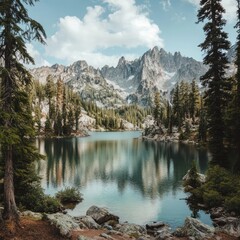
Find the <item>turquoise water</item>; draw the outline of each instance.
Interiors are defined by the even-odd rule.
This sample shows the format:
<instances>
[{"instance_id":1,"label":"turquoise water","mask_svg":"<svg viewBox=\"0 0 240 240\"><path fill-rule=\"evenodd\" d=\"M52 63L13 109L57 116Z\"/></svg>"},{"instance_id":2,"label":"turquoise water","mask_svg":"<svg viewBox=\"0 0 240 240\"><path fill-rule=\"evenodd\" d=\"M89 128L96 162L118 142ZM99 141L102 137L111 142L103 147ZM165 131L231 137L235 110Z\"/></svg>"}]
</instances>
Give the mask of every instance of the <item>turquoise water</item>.
<instances>
[{"instance_id":1,"label":"turquoise water","mask_svg":"<svg viewBox=\"0 0 240 240\"><path fill-rule=\"evenodd\" d=\"M42 178L42 185L47 193L53 195L59 190L67 186L74 186L79 188L84 197L84 201L80 203L72 210L68 210L69 214L76 216L84 215L90 206L95 205L102 207L106 207L112 212L120 217L120 221L126 221L140 224L144 224L153 221L163 221L169 224L173 228L182 225L186 217L191 215L191 212L183 199L187 196L182 189L181 182L182 178L191 166L193 161L197 162L198 169L202 172L206 171L208 160L208 153L205 149L198 150L195 146L175 143L159 143L139 140L140 132L92 132L90 137L82 138L72 138L56 139L36 140L41 153L47 155L46 160L40 162L37 166L38 171ZM209 216L200 211L200 219L207 224L211 224Z\"/></svg>"}]
</instances>

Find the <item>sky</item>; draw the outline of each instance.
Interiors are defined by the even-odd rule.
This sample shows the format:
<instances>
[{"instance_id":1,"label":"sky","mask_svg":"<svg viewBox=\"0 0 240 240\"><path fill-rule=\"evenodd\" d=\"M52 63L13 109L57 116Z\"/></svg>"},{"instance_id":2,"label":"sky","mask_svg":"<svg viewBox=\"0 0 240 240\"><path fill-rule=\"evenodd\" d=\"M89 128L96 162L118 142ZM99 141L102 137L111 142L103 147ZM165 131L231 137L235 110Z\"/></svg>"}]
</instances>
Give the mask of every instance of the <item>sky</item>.
<instances>
[{"instance_id":1,"label":"sky","mask_svg":"<svg viewBox=\"0 0 240 240\"><path fill-rule=\"evenodd\" d=\"M32 7L28 7L28 12L30 17L42 24L47 34L46 45L41 45L35 42L27 43L27 48L29 52L35 59L35 67L57 64L69 65L78 60L86 60L88 64L100 69L103 65L116 66L120 57L123 56L128 60L133 60L142 56L148 50L156 46L172 53L179 52L184 56L193 58L200 61L203 59L204 54L198 46L204 39L204 34L202 28L203 24L196 24L200 0L40 0ZM222 0L222 4L226 11L224 18L228 21L224 29L228 34L231 44L236 43L236 31L234 27L236 20L236 0Z\"/></svg>"}]
</instances>

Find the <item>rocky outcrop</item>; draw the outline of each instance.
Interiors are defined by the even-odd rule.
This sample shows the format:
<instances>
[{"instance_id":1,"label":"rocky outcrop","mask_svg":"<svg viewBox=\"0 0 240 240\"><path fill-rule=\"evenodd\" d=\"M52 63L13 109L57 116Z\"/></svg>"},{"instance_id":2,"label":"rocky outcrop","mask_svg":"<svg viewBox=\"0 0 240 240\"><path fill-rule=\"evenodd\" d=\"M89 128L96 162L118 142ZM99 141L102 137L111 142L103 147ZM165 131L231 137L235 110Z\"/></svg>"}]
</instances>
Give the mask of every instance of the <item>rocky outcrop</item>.
<instances>
[{"instance_id":1,"label":"rocky outcrop","mask_svg":"<svg viewBox=\"0 0 240 240\"><path fill-rule=\"evenodd\" d=\"M198 220L194 218L188 217L187 217L185 221L184 226L181 228L176 229L173 235L177 237L187 237L192 238L196 240L201 240L213 238L215 230L214 228L202 223Z\"/></svg>"},{"instance_id":2,"label":"rocky outcrop","mask_svg":"<svg viewBox=\"0 0 240 240\"><path fill-rule=\"evenodd\" d=\"M146 228L142 226L136 224L124 223L122 224L120 224L116 226L116 230L120 232L124 233L130 236L134 236L137 237L135 236L141 237L139 236L147 234Z\"/></svg>"},{"instance_id":3,"label":"rocky outcrop","mask_svg":"<svg viewBox=\"0 0 240 240\"><path fill-rule=\"evenodd\" d=\"M46 218L50 223L50 224L55 226L59 231L62 236L67 237L71 237L73 229L74 230L80 230L79 224L77 222L74 218L69 215L61 213L57 213L55 214L48 214L47 213Z\"/></svg>"},{"instance_id":4,"label":"rocky outcrop","mask_svg":"<svg viewBox=\"0 0 240 240\"><path fill-rule=\"evenodd\" d=\"M42 220L43 218L43 214L42 213L38 213L27 210L27 211L22 212L21 215L22 216L30 217L32 219L38 220Z\"/></svg>"},{"instance_id":5,"label":"rocky outcrop","mask_svg":"<svg viewBox=\"0 0 240 240\"><path fill-rule=\"evenodd\" d=\"M198 180L201 184L204 184L206 181L206 176L204 174L198 173L197 172ZM186 174L186 176L185 174L182 180L185 182L189 181L190 179L190 170L188 170Z\"/></svg>"},{"instance_id":6,"label":"rocky outcrop","mask_svg":"<svg viewBox=\"0 0 240 240\"><path fill-rule=\"evenodd\" d=\"M142 138L144 140L151 140L163 142L179 142L179 139L180 133L178 133L176 128L174 128L172 133L168 133L167 129L162 125L161 126L151 125L146 128L145 129L143 133Z\"/></svg>"},{"instance_id":7,"label":"rocky outcrop","mask_svg":"<svg viewBox=\"0 0 240 240\"><path fill-rule=\"evenodd\" d=\"M81 217L75 217L74 219L77 221L81 228L92 229L99 229L101 226L90 216L83 216Z\"/></svg>"},{"instance_id":8,"label":"rocky outcrop","mask_svg":"<svg viewBox=\"0 0 240 240\"><path fill-rule=\"evenodd\" d=\"M233 213L228 213L221 207L217 207L219 208L214 208L210 210L210 214L212 221L213 219L213 224L216 229L216 232L224 232L231 236L237 237L240 238L240 218L235 216L235 214Z\"/></svg>"},{"instance_id":9,"label":"rocky outcrop","mask_svg":"<svg viewBox=\"0 0 240 240\"><path fill-rule=\"evenodd\" d=\"M146 240L176 240L176 237L187 239L201 240L208 239L220 239L219 236L224 232L232 236L239 238L240 228L240 222L239 218L229 216L225 218L218 214L223 213L221 209L216 209L217 214L215 219L213 221L216 228L211 227L202 223L198 220L190 217L186 218L184 226L177 229L172 233L170 227L166 224L162 222L156 222L150 223L145 226L129 223L118 223L118 217L108 212L105 208L100 208L92 205L87 211L89 215L78 217L73 217L67 214L60 213L52 214L46 214L45 218L50 224L55 226L63 237L67 239L73 237L79 240L100 239L123 239L127 240L131 239ZM20 214L26 216L33 217L37 220L42 214L26 211ZM91 230L91 238L88 230ZM103 222L100 225L97 221ZM96 232L96 236L92 234Z\"/></svg>"},{"instance_id":10,"label":"rocky outcrop","mask_svg":"<svg viewBox=\"0 0 240 240\"><path fill-rule=\"evenodd\" d=\"M170 231L171 230L169 226L166 224L162 222L153 222L155 223L148 224L146 225L147 233L154 236L156 240L172 239L172 235Z\"/></svg>"},{"instance_id":11,"label":"rocky outcrop","mask_svg":"<svg viewBox=\"0 0 240 240\"><path fill-rule=\"evenodd\" d=\"M111 213L105 208L100 208L96 206L92 206L87 210L86 214L87 216L91 216L98 224L103 224L107 222L112 221L118 223L119 221L119 217Z\"/></svg>"}]
</instances>

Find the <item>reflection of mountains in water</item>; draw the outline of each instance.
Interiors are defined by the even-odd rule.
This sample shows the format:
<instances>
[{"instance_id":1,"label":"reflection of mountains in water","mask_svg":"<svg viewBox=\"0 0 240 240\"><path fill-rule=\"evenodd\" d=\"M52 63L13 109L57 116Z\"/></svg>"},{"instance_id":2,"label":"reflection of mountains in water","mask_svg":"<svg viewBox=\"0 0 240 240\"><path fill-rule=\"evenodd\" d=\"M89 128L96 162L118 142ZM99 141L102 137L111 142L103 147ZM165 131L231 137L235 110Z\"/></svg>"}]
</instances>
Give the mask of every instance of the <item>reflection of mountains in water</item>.
<instances>
[{"instance_id":1,"label":"reflection of mountains in water","mask_svg":"<svg viewBox=\"0 0 240 240\"><path fill-rule=\"evenodd\" d=\"M83 187L95 180L99 180L103 182L115 182L118 186L119 191L124 191L125 187L129 184L138 190L144 195L154 198L158 195L171 191L175 192L182 185L180 181L195 160L201 172L206 170L208 158L206 150L197 150L194 146L174 143L164 143L148 142L136 140L96 141L83 141L77 138L67 139L41 140L38 143L42 153L47 154L47 161L39 162L39 173L47 183L47 186L51 185L55 187L61 186L62 184Z\"/></svg>"}]
</instances>

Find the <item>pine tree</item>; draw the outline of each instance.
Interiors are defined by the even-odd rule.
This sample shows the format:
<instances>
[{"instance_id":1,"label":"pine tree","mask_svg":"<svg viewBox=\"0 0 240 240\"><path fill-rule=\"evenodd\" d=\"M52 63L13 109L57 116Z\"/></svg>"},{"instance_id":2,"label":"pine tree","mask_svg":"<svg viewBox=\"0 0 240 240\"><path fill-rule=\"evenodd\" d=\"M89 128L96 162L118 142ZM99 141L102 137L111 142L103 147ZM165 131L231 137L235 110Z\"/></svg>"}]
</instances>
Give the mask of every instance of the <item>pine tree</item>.
<instances>
[{"instance_id":1,"label":"pine tree","mask_svg":"<svg viewBox=\"0 0 240 240\"><path fill-rule=\"evenodd\" d=\"M190 102L189 104L191 105L189 105L190 117L192 118L193 122L194 123L195 123L195 119L197 112L199 101L199 90L195 80L193 80L191 84L191 90L189 98Z\"/></svg>"},{"instance_id":2,"label":"pine tree","mask_svg":"<svg viewBox=\"0 0 240 240\"><path fill-rule=\"evenodd\" d=\"M201 78L202 83L207 88L205 98L209 123L209 138L210 148L212 155L212 162L220 165L226 167L227 163L226 161L223 141L224 139L224 128L223 113L227 97L227 92L229 88L229 84L225 76L225 72L227 68L227 62L226 52L229 48L230 44L227 38L227 34L222 30L226 22L223 18L222 15L225 11L222 6L220 0L200 0L200 8L198 12L198 23L207 21L203 28L206 36L205 41L199 45L206 54L203 61L205 65L208 65L209 69Z\"/></svg>"},{"instance_id":3,"label":"pine tree","mask_svg":"<svg viewBox=\"0 0 240 240\"><path fill-rule=\"evenodd\" d=\"M14 228L18 222L18 214L15 200L14 185L14 165L15 161L14 156L22 142L27 136L26 133L24 136L20 134L19 124L21 124L21 117L20 112L16 109L14 105L18 99L18 95L21 83L27 85L32 81L29 73L21 63L34 63L33 58L28 53L26 49L25 42L34 39L42 43L44 43L45 32L40 24L29 17L28 13L21 0L4 0L1 2L0 13L0 53L3 60L3 67L1 67L0 75L1 81L1 98L0 131L1 133L0 138L2 157L4 160L4 210L3 217L5 221L5 226ZM23 3L33 7L35 0L24 0ZM27 125L26 128L30 128L33 126Z\"/></svg>"},{"instance_id":4,"label":"pine tree","mask_svg":"<svg viewBox=\"0 0 240 240\"><path fill-rule=\"evenodd\" d=\"M154 108L153 112L155 121L157 126L160 126L161 120L161 113L160 98L160 92L156 92L154 98Z\"/></svg>"},{"instance_id":5,"label":"pine tree","mask_svg":"<svg viewBox=\"0 0 240 240\"><path fill-rule=\"evenodd\" d=\"M48 99L49 113L49 117L50 119L54 119L55 109L53 102L53 100L52 100L54 96L55 92L55 87L53 79L54 78L50 75L48 75L46 81L45 89L46 95Z\"/></svg>"},{"instance_id":6,"label":"pine tree","mask_svg":"<svg viewBox=\"0 0 240 240\"><path fill-rule=\"evenodd\" d=\"M175 122L179 129L180 129L182 124L181 108L180 97L179 86L178 83L175 89L174 88L173 97L173 113L175 116Z\"/></svg>"},{"instance_id":7,"label":"pine tree","mask_svg":"<svg viewBox=\"0 0 240 240\"><path fill-rule=\"evenodd\" d=\"M234 127L234 139L235 145L238 150L237 169L239 172L240 170L240 0L237 0L237 23L235 26L235 27L237 30L237 40L236 59L235 63L237 67L236 77L235 75L236 81L236 89L234 109L234 115L235 123L233 129Z\"/></svg>"}]
</instances>

